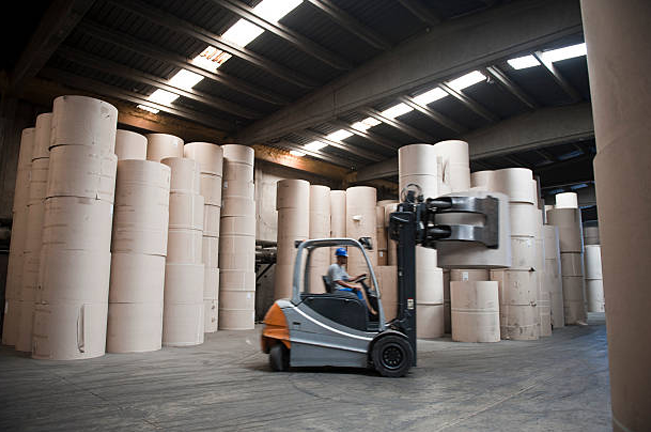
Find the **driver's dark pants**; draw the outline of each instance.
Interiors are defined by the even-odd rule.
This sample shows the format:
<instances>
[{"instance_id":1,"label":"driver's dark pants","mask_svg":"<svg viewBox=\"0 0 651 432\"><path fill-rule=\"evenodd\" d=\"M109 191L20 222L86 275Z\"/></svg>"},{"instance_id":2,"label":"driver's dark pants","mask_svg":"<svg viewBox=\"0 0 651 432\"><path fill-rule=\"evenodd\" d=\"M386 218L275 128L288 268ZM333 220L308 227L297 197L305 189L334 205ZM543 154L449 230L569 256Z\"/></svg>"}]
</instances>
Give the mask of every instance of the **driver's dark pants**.
<instances>
[{"instance_id":1,"label":"driver's dark pants","mask_svg":"<svg viewBox=\"0 0 651 432\"><path fill-rule=\"evenodd\" d=\"M338 291L353 292L354 292L364 305L368 307L366 304L365 300L360 290L354 290L350 288L344 287L340 288L337 288Z\"/></svg>"}]
</instances>

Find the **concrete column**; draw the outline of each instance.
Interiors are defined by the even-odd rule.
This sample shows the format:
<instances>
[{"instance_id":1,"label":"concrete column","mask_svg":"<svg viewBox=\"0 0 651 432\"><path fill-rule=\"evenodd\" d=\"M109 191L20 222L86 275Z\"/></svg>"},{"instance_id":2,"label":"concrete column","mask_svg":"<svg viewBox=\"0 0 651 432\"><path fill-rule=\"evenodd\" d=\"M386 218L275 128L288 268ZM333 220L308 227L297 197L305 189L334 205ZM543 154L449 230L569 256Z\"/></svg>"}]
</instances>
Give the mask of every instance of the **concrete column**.
<instances>
[{"instance_id":1,"label":"concrete column","mask_svg":"<svg viewBox=\"0 0 651 432\"><path fill-rule=\"evenodd\" d=\"M597 148L598 152L594 162L602 251L610 368L613 424L614 431L639 431L651 429L651 346L648 342L651 326L649 281L651 277L651 233L649 226L651 215L651 148L648 144L651 139L651 81L649 73L651 69L651 27L649 23L651 4L648 0L581 0L588 54L588 62Z\"/></svg>"}]
</instances>

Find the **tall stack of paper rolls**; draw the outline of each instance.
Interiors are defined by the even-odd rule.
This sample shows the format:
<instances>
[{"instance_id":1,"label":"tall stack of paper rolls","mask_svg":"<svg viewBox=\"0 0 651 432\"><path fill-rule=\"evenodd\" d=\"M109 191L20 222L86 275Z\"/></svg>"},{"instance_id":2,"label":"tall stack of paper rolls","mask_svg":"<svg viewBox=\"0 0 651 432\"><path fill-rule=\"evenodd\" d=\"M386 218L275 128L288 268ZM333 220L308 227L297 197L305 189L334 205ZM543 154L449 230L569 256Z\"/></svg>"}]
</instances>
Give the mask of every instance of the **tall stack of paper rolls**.
<instances>
[{"instance_id":1,"label":"tall stack of paper rolls","mask_svg":"<svg viewBox=\"0 0 651 432\"><path fill-rule=\"evenodd\" d=\"M41 251L43 243L43 227L45 211L45 204L49 163L49 149L52 121L52 113L46 113L38 116L36 120L30 177L27 223L28 228L23 255L23 264L22 283L20 291L20 317L18 335L15 346L17 351L32 352L32 334L36 296L40 267Z\"/></svg>"},{"instance_id":2,"label":"tall stack of paper rolls","mask_svg":"<svg viewBox=\"0 0 651 432\"><path fill-rule=\"evenodd\" d=\"M436 250L416 247L416 274L417 334L418 338L434 338L441 337L444 333L444 310L443 273L441 269L437 268L437 257ZM399 169L399 187L401 191L410 184L416 184L421 188L425 198L434 198L441 195L440 185L442 184L441 159L433 145L429 144L412 144L400 148L398 153Z\"/></svg>"},{"instance_id":3,"label":"tall stack of paper rolls","mask_svg":"<svg viewBox=\"0 0 651 432\"><path fill-rule=\"evenodd\" d=\"M147 150L148 142L146 137L138 133L122 129L118 129L116 135L115 153L119 160L135 159L139 160L143 160L147 159Z\"/></svg>"},{"instance_id":4,"label":"tall stack of paper rolls","mask_svg":"<svg viewBox=\"0 0 651 432\"><path fill-rule=\"evenodd\" d=\"M532 170L521 168L510 168L474 175L481 187L508 195L511 226L512 267L506 270L491 270L491 280L499 281L500 317L501 335L502 339L525 340L536 340L540 335L539 323L540 315L537 307L539 289L535 269L538 265L535 238L538 228L536 203L537 199L533 185Z\"/></svg>"},{"instance_id":5,"label":"tall stack of paper rolls","mask_svg":"<svg viewBox=\"0 0 651 432\"><path fill-rule=\"evenodd\" d=\"M277 199L276 208L278 212L277 249L277 260L275 272L275 286L274 295L275 299L290 298L292 294L294 267L296 255L295 242L307 240L310 234L309 227L310 214L309 210L310 192L310 184L303 180L285 179L277 182Z\"/></svg>"},{"instance_id":6,"label":"tall stack of paper rolls","mask_svg":"<svg viewBox=\"0 0 651 432\"><path fill-rule=\"evenodd\" d=\"M83 96L61 96L54 100L50 146L50 159L47 186L40 271L34 318L32 354L34 358L67 359L80 359L100 356L105 354L111 254L110 249L117 158L114 152L116 137L117 109L106 102Z\"/></svg>"},{"instance_id":7,"label":"tall stack of paper rolls","mask_svg":"<svg viewBox=\"0 0 651 432\"><path fill-rule=\"evenodd\" d=\"M219 245L220 286L219 297L219 329L242 330L253 329L255 324L255 291L256 287L255 262L255 236L256 232L254 190L254 152L251 147L234 144L226 144L222 146L223 152L223 205L222 209Z\"/></svg>"},{"instance_id":8,"label":"tall stack of paper rolls","mask_svg":"<svg viewBox=\"0 0 651 432\"><path fill-rule=\"evenodd\" d=\"M163 159L170 157L177 157L181 158L184 156L183 149L184 143L182 139L173 135L158 133L146 135L147 141L147 155L146 159L152 161L159 162Z\"/></svg>"},{"instance_id":9,"label":"tall stack of paper rolls","mask_svg":"<svg viewBox=\"0 0 651 432\"><path fill-rule=\"evenodd\" d=\"M386 206L390 204L396 204L396 200L383 200L377 202L376 209L376 222L377 252L377 261L379 266L388 266L388 250L389 246L388 231L388 227L386 217Z\"/></svg>"},{"instance_id":10,"label":"tall stack of paper rolls","mask_svg":"<svg viewBox=\"0 0 651 432\"><path fill-rule=\"evenodd\" d=\"M204 340L204 306L203 302L204 280L204 266L202 258L203 210L204 200L200 193L200 168L198 162L180 157L163 158L161 162L171 168L169 207L169 224L165 278L163 325L163 346L188 346L201 344Z\"/></svg>"},{"instance_id":11,"label":"tall stack of paper rolls","mask_svg":"<svg viewBox=\"0 0 651 432\"><path fill-rule=\"evenodd\" d=\"M377 248L376 212L375 212L377 192L375 188L364 186L356 186L346 189L346 237L352 238L358 240L362 237L370 237L373 250L365 250L372 266L377 266ZM368 266L361 252L358 248L349 248L346 272L352 277L365 273L368 274Z\"/></svg>"},{"instance_id":12,"label":"tall stack of paper rolls","mask_svg":"<svg viewBox=\"0 0 651 432\"><path fill-rule=\"evenodd\" d=\"M211 333L217 331L218 327L219 295L219 242L222 196L223 151L217 144L203 142L187 143L184 148L184 156L199 162L201 171L200 177L201 193L204 198L204 228L202 242L202 255L205 266L204 297L204 332Z\"/></svg>"},{"instance_id":13,"label":"tall stack of paper rolls","mask_svg":"<svg viewBox=\"0 0 651 432\"><path fill-rule=\"evenodd\" d=\"M603 277L601 255L601 245L585 245L585 276L586 286L587 308L588 312L605 312Z\"/></svg>"},{"instance_id":14,"label":"tall stack of paper rolls","mask_svg":"<svg viewBox=\"0 0 651 432\"><path fill-rule=\"evenodd\" d=\"M163 327L164 295L169 216L170 181L171 171L169 167L157 162L140 159L118 160L118 164L111 250L112 254L107 337L107 351L117 353L156 351L161 348Z\"/></svg>"},{"instance_id":15,"label":"tall stack of paper rolls","mask_svg":"<svg viewBox=\"0 0 651 432\"><path fill-rule=\"evenodd\" d=\"M544 284L550 295L551 322L554 329L564 327L565 323L564 316L564 307L561 274L560 251L559 244L558 227L551 225L543 225L545 253L544 278Z\"/></svg>"},{"instance_id":16,"label":"tall stack of paper rolls","mask_svg":"<svg viewBox=\"0 0 651 432\"><path fill-rule=\"evenodd\" d=\"M588 221L583 224L584 245L600 245L599 227L597 221Z\"/></svg>"},{"instance_id":17,"label":"tall stack of paper rolls","mask_svg":"<svg viewBox=\"0 0 651 432\"><path fill-rule=\"evenodd\" d=\"M346 237L346 192L343 190L330 190L330 238L341 238ZM330 259L334 259L334 254L337 248L333 247L330 251Z\"/></svg>"},{"instance_id":18,"label":"tall stack of paper rolls","mask_svg":"<svg viewBox=\"0 0 651 432\"><path fill-rule=\"evenodd\" d=\"M6 345L15 345L18 334L20 315L20 292L22 285L23 263L23 256L26 238L28 233L27 223L31 164L35 136L35 128L27 128L22 130L19 152L16 181L13 205L13 217L6 283L2 343Z\"/></svg>"},{"instance_id":19,"label":"tall stack of paper rolls","mask_svg":"<svg viewBox=\"0 0 651 432\"><path fill-rule=\"evenodd\" d=\"M330 188L326 186L316 185L311 185L310 189L309 212L310 210L309 223L309 235L310 239L329 238L331 229L330 224L331 217L330 212ZM310 292L315 293L325 293L325 286L322 277L327 274L328 268L331 262L330 252L328 248L318 248L312 254L309 268L308 269L310 277L309 280Z\"/></svg>"},{"instance_id":20,"label":"tall stack of paper rolls","mask_svg":"<svg viewBox=\"0 0 651 432\"><path fill-rule=\"evenodd\" d=\"M545 249L546 247L543 226L543 219L542 210L536 209L536 222L537 228L535 237L536 259L536 264L534 268L538 287L538 301L539 323L539 333L541 337L546 337L551 336L552 332L551 311L551 293L548 286L545 283Z\"/></svg>"},{"instance_id":21,"label":"tall stack of paper rolls","mask_svg":"<svg viewBox=\"0 0 651 432\"><path fill-rule=\"evenodd\" d=\"M397 317L398 311L398 283L397 266L379 266L374 269L376 278L380 289L381 300L386 321L389 322Z\"/></svg>"},{"instance_id":22,"label":"tall stack of paper rolls","mask_svg":"<svg viewBox=\"0 0 651 432\"><path fill-rule=\"evenodd\" d=\"M575 324L585 322L587 318L586 313L584 287L583 254L583 241L581 217L580 209L568 206L567 200L563 197L559 203L562 207L547 210L548 223L558 227L560 248L565 318L565 324Z\"/></svg>"}]
</instances>

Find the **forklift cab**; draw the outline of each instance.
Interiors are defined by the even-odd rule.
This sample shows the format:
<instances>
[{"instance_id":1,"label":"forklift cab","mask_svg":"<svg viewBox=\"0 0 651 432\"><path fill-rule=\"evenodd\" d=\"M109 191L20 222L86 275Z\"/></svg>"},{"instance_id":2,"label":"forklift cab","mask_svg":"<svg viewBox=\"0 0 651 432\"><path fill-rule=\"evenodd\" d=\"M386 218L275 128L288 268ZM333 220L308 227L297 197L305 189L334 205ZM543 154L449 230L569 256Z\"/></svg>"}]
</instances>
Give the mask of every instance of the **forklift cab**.
<instances>
[{"instance_id":1,"label":"forklift cab","mask_svg":"<svg viewBox=\"0 0 651 432\"><path fill-rule=\"evenodd\" d=\"M296 305L303 304L320 315L334 322L356 330L365 331L378 331L380 323L384 319L378 286L374 271L365 250L373 248L369 238L363 238L358 241L351 239L318 239L308 240L299 244L297 253L294 280L299 282L294 284L292 302ZM311 261L317 251L339 247L347 247L361 253L366 264L364 276L353 282L359 283L365 292L371 306L378 314L371 314L365 302L359 299L355 292L342 291L337 288L336 282L330 281L328 275L319 275L320 279L309 273L316 268L310 266ZM311 281L318 281L323 283L324 293L320 293L318 288L310 286Z\"/></svg>"}]
</instances>

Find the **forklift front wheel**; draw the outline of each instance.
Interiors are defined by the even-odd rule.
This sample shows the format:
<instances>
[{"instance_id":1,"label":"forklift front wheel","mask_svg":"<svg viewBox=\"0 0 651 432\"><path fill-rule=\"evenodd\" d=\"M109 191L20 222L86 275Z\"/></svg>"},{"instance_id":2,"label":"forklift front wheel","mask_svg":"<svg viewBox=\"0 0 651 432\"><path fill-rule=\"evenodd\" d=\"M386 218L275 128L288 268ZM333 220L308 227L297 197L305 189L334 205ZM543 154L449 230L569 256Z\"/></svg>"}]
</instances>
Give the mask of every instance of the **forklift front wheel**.
<instances>
[{"instance_id":1,"label":"forklift front wheel","mask_svg":"<svg viewBox=\"0 0 651 432\"><path fill-rule=\"evenodd\" d=\"M269 362L272 370L277 371L287 371L289 368L289 351L286 347L282 342L276 342L271 348L269 354Z\"/></svg>"},{"instance_id":2,"label":"forklift front wheel","mask_svg":"<svg viewBox=\"0 0 651 432\"><path fill-rule=\"evenodd\" d=\"M408 342L405 338L395 335L388 335L381 338L373 345L372 354L372 358L375 369L383 376L388 377L400 377L406 375L411 367L413 360L413 352Z\"/></svg>"}]
</instances>

